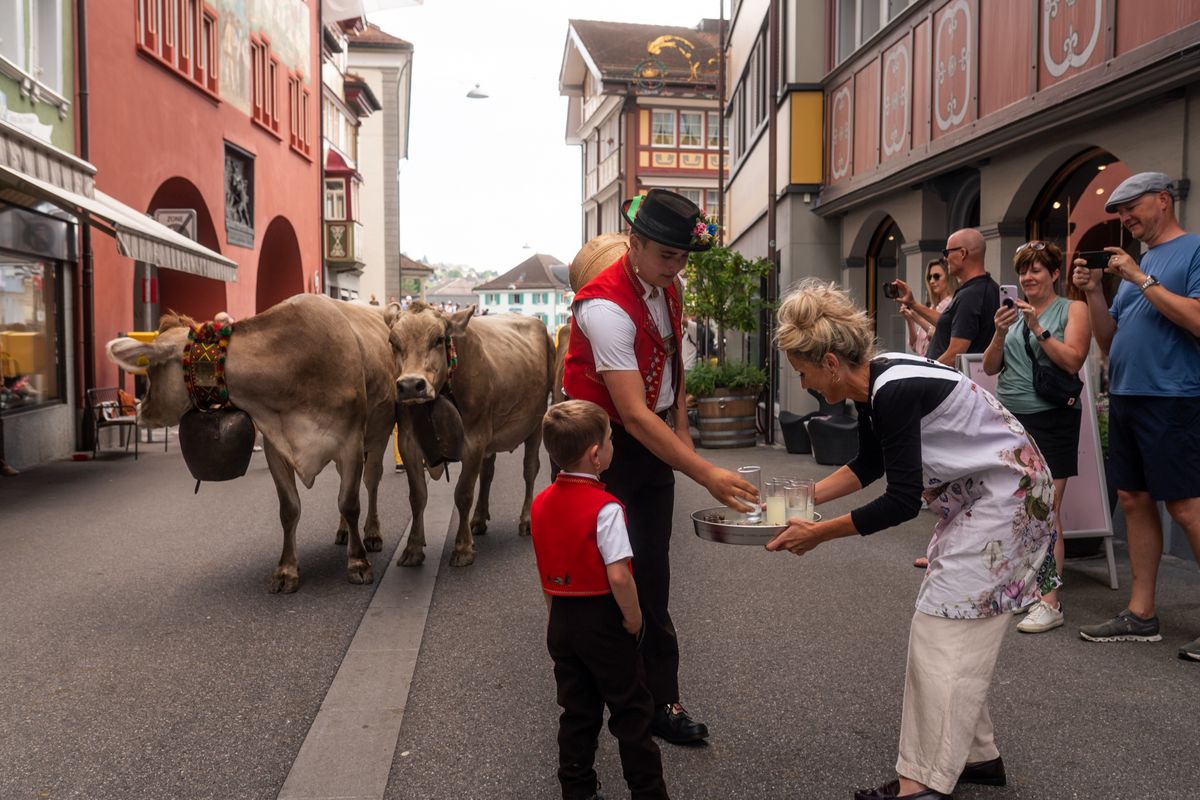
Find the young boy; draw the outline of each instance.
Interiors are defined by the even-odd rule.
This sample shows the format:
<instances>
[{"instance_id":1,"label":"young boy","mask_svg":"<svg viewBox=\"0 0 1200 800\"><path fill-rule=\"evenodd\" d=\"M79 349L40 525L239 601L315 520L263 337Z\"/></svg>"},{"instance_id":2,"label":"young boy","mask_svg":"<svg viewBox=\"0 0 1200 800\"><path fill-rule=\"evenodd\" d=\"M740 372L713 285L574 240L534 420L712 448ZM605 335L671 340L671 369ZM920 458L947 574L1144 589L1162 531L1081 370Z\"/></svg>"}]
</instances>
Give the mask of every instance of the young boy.
<instances>
[{"instance_id":1,"label":"young boy","mask_svg":"<svg viewBox=\"0 0 1200 800\"><path fill-rule=\"evenodd\" d=\"M551 406L543 421L543 441L553 462L562 469L554 483L538 495L532 506L532 539L549 613L547 645L554 664L558 703L563 709L559 722L559 779L564 800L599 800L598 781L593 765L605 703L610 709L609 729L618 740L624 776L633 800L667 799L660 753L649 732L654 709L637 649L642 628L642 617L630 564L632 554L622 506L597 479L612 461L613 448L607 412L593 402L572 400Z\"/></svg>"}]
</instances>

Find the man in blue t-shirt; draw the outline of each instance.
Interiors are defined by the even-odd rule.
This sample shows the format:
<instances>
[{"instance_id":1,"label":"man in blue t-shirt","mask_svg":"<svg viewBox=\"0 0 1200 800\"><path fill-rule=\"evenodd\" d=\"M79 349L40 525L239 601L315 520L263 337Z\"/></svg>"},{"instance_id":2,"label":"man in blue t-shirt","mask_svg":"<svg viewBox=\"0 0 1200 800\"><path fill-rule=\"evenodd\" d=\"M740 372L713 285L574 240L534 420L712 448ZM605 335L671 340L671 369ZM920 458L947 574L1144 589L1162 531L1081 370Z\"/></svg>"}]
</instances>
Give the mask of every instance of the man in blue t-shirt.
<instances>
[{"instance_id":1,"label":"man in blue t-shirt","mask_svg":"<svg viewBox=\"0 0 1200 800\"><path fill-rule=\"evenodd\" d=\"M1086 295L1096 341L1109 358L1110 394L1109 443L1110 471L1125 515L1132 574L1131 594L1127 608L1110 621L1080 629L1081 637L1090 641L1161 641L1155 605L1156 578L1164 540L1155 501L1164 501L1172 518L1184 529L1199 560L1200 554L1200 236L1184 232L1175 215L1175 186L1166 174L1145 171L1126 179L1112 192L1104 210L1119 215L1122 226L1148 248L1140 264L1118 247L1105 248L1112 255L1104 272L1123 279L1109 309L1102 292L1100 271L1088 269L1084 260L1076 259L1072 280ZM1180 647L1179 657L1200 661L1200 638Z\"/></svg>"}]
</instances>

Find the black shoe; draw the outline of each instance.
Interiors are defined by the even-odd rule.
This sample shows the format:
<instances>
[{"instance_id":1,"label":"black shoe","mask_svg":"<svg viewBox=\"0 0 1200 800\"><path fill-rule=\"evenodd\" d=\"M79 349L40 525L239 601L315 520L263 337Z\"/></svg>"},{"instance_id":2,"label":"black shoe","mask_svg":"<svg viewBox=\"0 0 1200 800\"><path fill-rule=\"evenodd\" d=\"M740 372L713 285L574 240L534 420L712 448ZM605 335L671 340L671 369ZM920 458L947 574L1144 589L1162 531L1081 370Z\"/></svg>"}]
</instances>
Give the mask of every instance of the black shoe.
<instances>
[{"instance_id":1,"label":"black shoe","mask_svg":"<svg viewBox=\"0 0 1200 800\"><path fill-rule=\"evenodd\" d=\"M991 760L966 765L959 777L957 782L961 784L969 784L1006 787L1006 774L1002 758L998 756Z\"/></svg>"},{"instance_id":2,"label":"black shoe","mask_svg":"<svg viewBox=\"0 0 1200 800\"><path fill-rule=\"evenodd\" d=\"M942 793L930 788L918 793L905 795L898 795L899 789L899 780L894 780L886 784L874 788L858 790L855 793L855 800L896 800L901 797L905 800L952 800L952 795Z\"/></svg>"},{"instance_id":3,"label":"black shoe","mask_svg":"<svg viewBox=\"0 0 1200 800\"><path fill-rule=\"evenodd\" d=\"M692 720L685 709L678 703L658 706L655 710L651 726L651 733L673 744L693 744L701 741L708 737L708 730L705 724Z\"/></svg>"}]
</instances>

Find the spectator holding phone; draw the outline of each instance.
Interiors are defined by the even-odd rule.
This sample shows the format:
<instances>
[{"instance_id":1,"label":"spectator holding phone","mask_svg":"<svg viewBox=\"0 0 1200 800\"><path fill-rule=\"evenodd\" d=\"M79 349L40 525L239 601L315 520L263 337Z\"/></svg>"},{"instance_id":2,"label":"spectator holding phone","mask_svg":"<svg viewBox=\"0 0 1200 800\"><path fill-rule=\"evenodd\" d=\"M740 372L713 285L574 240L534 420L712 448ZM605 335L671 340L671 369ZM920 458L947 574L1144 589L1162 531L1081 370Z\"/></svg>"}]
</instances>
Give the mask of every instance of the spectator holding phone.
<instances>
[{"instance_id":1,"label":"spectator holding phone","mask_svg":"<svg viewBox=\"0 0 1200 800\"><path fill-rule=\"evenodd\" d=\"M1149 248L1139 263L1118 247L1105 248L1111 255L1103 272L1119 276L1122 281L1109 309L1101 288L1101 271L1088 269L1086 259L1075 259L1072 282L1085 293L1097 344L1109 357L1110 410L1109 427L1110 470L1126 520L1132 582L1129 605L1109 621L1080 629L1082 639L1097 642L1162 640L1156 610L1156 579L1164 541L1155 501L1164 501L1172 518L1185 530L1194 553L1200 555L1200 402L1200 235L1185 233L1175 214L1175 186L1166 174L1144 171L1125 180L1110 195L1104 210L1118 214L1123 228ZM1199 638L1179 648L1179 657L1200 661Z\"/></svg>"},{"instance_id":2,"label":"spectator holding phone","mask_svg":"<svg viewBox=\"0 0 1200 800\"><path fill-rule=\"evenodd\" d=\"M926 293L923 304L934 312L938 318L948 307L957 288L957 281L949 274L945 258L931 260L927 264L925 278ZM934 332L936 320L930 321L920 315L911 307L901 303L899 311L906 321L908 333L908 344L913 353L924 357L928 349L930 335Z\"/></svg>"},{"instance_id":3,"label":"spectator holding phone","mask_svg":"<svg viewBox=\"0 0 1200 800\"><path fill-rule=\"evenodd\" d=\"M991 341L994 331L994 316L999 304L999 287L985 269L984 260L986 245L983 235L976 229L961 229L950 235L943 253L950 276L957 280L959 287L945 311L939 314L936 310L916 301L911 290L904 281L897 279L898 301L917 315L935 326L925 356L953 367L960 353L982 353Z\"/></svg>"},{"instance_id":4,"label":"spectator holding phone","mask_svg":"<svg viewBox=\"0 0 1200 800\"><path fill-rule=\"evenodd\" d=\"M1082 408L1078 402L1069 406L1055 405L1035 392L1033 358L1076 375L1087 358L1092 331L1086 303L1059 296L1055 288L1063 266L1063 253L1055 244L1034 240L1018 247L1014 257L1014 267L1026 299L1001 306L994 315L995 333L983 356L983 368L987 375L1000 374L995 397L1017 418L1038 447L1054 479L1054 515L1061 509L1067 479L1078 474L1077 461ZM1056 588L1043 595L1016 628L1027 634L1049 631L1064 624L1063 613ZM1059 525L1054 548L1056 567L1060 576L1065 551Z\"/></svg>"}]
</instances>

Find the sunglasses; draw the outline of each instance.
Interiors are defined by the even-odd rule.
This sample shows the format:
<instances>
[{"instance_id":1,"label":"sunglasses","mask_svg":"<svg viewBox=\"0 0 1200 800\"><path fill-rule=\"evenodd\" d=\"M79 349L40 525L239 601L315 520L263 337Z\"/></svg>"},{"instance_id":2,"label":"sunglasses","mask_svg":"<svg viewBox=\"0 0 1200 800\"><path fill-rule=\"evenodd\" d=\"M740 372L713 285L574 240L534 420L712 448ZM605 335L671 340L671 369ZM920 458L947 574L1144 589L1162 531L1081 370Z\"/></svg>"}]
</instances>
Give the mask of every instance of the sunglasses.
<instances>
[{"instance_id":1,"label":"sunglasses","mask_svg":"<svg viewBox=\"0 0 1200 800\"><path fill-rule=\"evenodd\" d=\"M943 280L944 276L937 274L932 274L927 277L927 282L939 281Z\"/></svg>"},{"instance_id":2,"label":"sunglasses","mask_svg":"<svg viewBox=\"0 0 1200 800\"><path fill-rule=\"evenodd\" d=\"M1015 254L1019 254L1027 249L1032 250L1036 252L1045 250L1047 245L1045 241L1034 240L1021 245L1016 249Z\"/></svg>"},{"instance_id":3,"label":"sunglasses","mask_svg":"<svg viewBox=\"0 0 1200 800\"><path fill-rule=\"evenodd\" d=\"M942 250L943 258L948 258L951 252L963 251L964 255L970 250L964 246L959 246L961 247L947 248Z\"/></svg>"}]
</instances>

